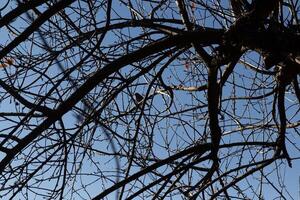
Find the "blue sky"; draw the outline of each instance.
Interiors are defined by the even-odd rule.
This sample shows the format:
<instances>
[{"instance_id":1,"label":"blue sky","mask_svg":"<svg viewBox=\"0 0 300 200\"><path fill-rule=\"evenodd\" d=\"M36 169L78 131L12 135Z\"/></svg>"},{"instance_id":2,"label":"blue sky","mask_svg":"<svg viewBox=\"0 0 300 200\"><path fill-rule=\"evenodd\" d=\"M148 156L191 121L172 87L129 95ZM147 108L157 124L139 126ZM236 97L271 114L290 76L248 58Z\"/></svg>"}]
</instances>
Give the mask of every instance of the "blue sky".
<instances>
[{"instance_id":1,"label":"blue sky","mask_svg":"<svg viewBox=\"0 0 300 200\"><path fill-rule=\"evenodd\" d=\"M169 154L163 146L169 145L170 150L183 149L190 146L204 134L204 128L207 118L207 107L175 115L169 113L191 108L196 105L202 105L206 103L206 91L195 92L175 91L173 96L176 102L168 111L167 106L171 98L165 94L157 93L162 89L160 85L154 84L150 87L152 78L169 58L165 58L154 70L135 81L128 90L123 90L101 115L104 119L120 110L127 111L135 105L129 96L137 92L145 95L148 89L150 94L156 94L152 100L155 106L148 110L147 105L145 113L153 115L149 118L157 124L151 133L151 123L142 117L140 128L150 134L140 137L139 145L148 145L147 141L151 138L157 142L153 144L152 154L159 158L166 158ZM82 159L84 164L80 172L88 174L84 176L85 184L77 178L74 187L81 187L87 185L89 196L93 197L116 180L115 166L116 160L103 156L95 151L75 157L76 149L70 149L70 160ZM206 83L206 69L197 58L191 64L191 55L196 56L193 51L187 51L171 64L163 74L164 81L169 85L199 86ZM229 78L223 90L223 100L235 94L240 97L250 95L250 89L261 87L266 88L251 95L261 95L270 91L274 81L271 76L263 76L239 63L233 76ZM248 126L247 116L254 117L252 124L266 123L272 118L268 113L273 100L272 96L251 104L243 100L236 104L224 100L222 106L227 113L222 113L225 117L224 121L231 120L231 126L222 131L227 133L238 127L238 120L230 117L233 113L245 117L239 121L244 125ZM273 175L269 176L269 181L277 185L279 176L285 180L286 187L289 188L290 196L296 199L300 198L299 193L300 188L299 181L300 173L298 169L300 162L295 160L291 169L284 165L280 166L278 173L273 171L274 165L263 169L265 173L273 172ZM0 75L3 80L19 71L24 77L25 83L15 82L16 87L21 84L28 85L36 81L29 90L36 93L40 90L44 93L50 89L46 87L40 87L39 84L45 83L48 78L37 80L37 74L29 69L28 74L16 67L22 63L16 61L16 65L1 69ZM81 140L98 150L113 152L111 144L100 142L108 139L102 128L92 129L93 122L84 128ZM252 140L263 139L263 137L275 137L275 129L267 129L263 132L249 130L226 135L223 138L223 143L242 140L248 137ZM134 135L135 127L139 112L138 110L135 116L126 117L111 124L111 128L115 129L118 134L125 136ZM98 69L105 65L105 61L99 61L92 57L81 69L72 74L72 78L78 77L82 80L75 82L78 86ZM119 36L126 40L143 32L142 28L130 28L117 32L111 32L106 35L103 46L119 42ZM105 99L105 94L114 90L110 89L105 90L101 88L108 86L112 88L120 84L118 79L101 85L89 94L90 99L96 99L95 106ZM287 91L286 98L286 106L292 105L287 111L288 116L295 116L290 120L297 123L300 118L295 96ZM118 23L117 17L131 18L130 14L127 8L120 2L114 1L112 15L113 23ZM34 66L37 70L42 70L49 65L51 66L46 73L53 81L62 76L56 76L62 71L57 64L44 62ZM69 134L76 132L72 129L82 122L75 119L79 112L74 110L62 117ZM204 20L205 11L199 9L194 13L198 19L197 24L220 28L221 24L211 16ZM64 59L73 52L69 51L67 55L63 55L58 59L65 69L70 68L81 60L85 53L83 52L69 59ZM36 57L43 56L43 49L27 41L19 47L25 53L32 52ZM120 70L120 74L127 78L138 72L137 66L144 67L150 63L140 62ZM247 187L252 184L254 191L260 191L257 185L260 181L259 172L249 178L240 186L248 189L247 194L252 190ZM65 89L64 93L57 92L52 95L56 98L67 98L76 88L73 84L70 88L70 83L61 83L60 89ZM157 17L171 17L179 18L178 13L170 10L177 6L173 3L159 11ZM7 96L0 105L1 112L14 111L16 102ZM89 24L85 19L77 19L78 15L70 11L66 12L76 24L87 25L85 31L93 30L94 26ZM0 42L3 47L15 36L3 27L0 31ZM268 182L264 180L264 199L272 199L278 196ZM248 62L262 67L261 59L256 53L248 52L244 59ZM89 158L92 154L99 167L112 180L96 181L101 175L100 171L95 164ZM121 57L126 51L126 45L121 45L116 49L103 49L104 53L119 52ZM236 166L240 157L234 157L227 163L223 163L221 170ZM288 131L288 138L299 146L299 137L292 129ZM44 168L45 176L55 174L56 170L49 165ZM9 123L5 119L0 122L0 128L4 133L6 127L14 124L14 122ZM105 18L105 10L98 10L96 20L101 21ZM49 131L50 137L53 141L62 137L62 134ZM13 26L21 28L28 25L20 19L15 21ZM243 162L248 163L254 151L250 151L245 154ZM297 157L298 150L292 148L288 150L292 157ZM143 7L139 7L140 10L144 9L146 14L150 7L149 3L144 2ZM254 155L259 157L272 155L263 151ZM47 106L52 107L57 107L58 103L49 100ZM17 134L24 135L30 131L29 127L26 131L20 129ZM83 44L87 48L93 45L93 41L91 40ZM82 195L86 198L89 198L88 194L80 190L78 196ZM38 118L30 121L30 123L39 123L43 120ZM139 48L139 43L134 47L129 47L129 52ZM44 182L40 187L49 187L54 185ZM148 39L156 40L162 34L157 34ZM120 158L119 163L124 167L126 160ZM132 168L131 173L141 169L137 166ZM50 146L50 143L42 144L43 142L52 140L42 140L40 145ZM117 150L128 147L117 144ZM82 103L77 103L78 108L85 109ZM25 152L36 154L29 147ZM55 148L42 155L46 156L55 150ZM202 163L204 167L209 167L211 163ZM27 94L25 98L32 99L33 95ZM233 81L240 86L236 88L232 85ZM92 136L96 142L89 143ZM68 167L69 171L74 170L72 165ZM222 5L227 6L226 1L221 1ZM161 120L165 116L171 116L166 120ZM104 23L99 23L96 27L101 27ZM219 154L224 155L229 152L224 151ZM237 148L229 151L242 151ZM224 27L230 22L223 22ZM79 51L79 48L74 48L73 51ZM265 111L262 105L268 106ZM116 194L112 194L109 198L113 198ZM165 168L166 173L171 168ZM197 177L192 182L197 182ZM21 164L17 160L15 164ZM179 195L174 199L180 199ZM21 109L22 105L16 108ZM63 23L59 26L64 27ZM220 68L224 71L225 67ZM70 193L66 196L71 197Z\"/></svg>"}]
</instances>

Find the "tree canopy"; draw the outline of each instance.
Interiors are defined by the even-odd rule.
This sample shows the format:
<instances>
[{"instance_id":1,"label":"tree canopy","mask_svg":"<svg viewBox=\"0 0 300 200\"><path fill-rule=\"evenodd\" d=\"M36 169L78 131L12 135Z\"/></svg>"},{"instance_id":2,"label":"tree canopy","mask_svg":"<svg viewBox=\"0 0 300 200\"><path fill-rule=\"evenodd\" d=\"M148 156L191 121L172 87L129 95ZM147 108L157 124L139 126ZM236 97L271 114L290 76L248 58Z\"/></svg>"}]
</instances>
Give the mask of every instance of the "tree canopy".
<instances>
[{"instance_id":1,"label":"tree canopy","mask_svg":"<svg viewBox=\"0 0 300 200\"><path fill-rule=\"evenodd\" d=\"M176 199L265 199L268 192L274 193L272 198L294 199L285 184L284 171L296 167L300 154L299 76L300 72L300 2L296 0L88 0L42 0L36 1L22 0L4 1L0 5L0 102L0 197L10 199Z\"/></svg>"}]
</instances>

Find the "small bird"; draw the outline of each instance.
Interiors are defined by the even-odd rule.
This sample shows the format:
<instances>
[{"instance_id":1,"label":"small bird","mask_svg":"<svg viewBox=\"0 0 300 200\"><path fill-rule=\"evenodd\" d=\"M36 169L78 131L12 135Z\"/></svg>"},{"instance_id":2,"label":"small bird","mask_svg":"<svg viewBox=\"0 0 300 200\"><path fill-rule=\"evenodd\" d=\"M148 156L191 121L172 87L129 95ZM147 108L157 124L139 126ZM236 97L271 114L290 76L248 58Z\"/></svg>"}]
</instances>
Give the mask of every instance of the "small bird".
<instances>
[{"instance_id":1,"label":"small bird","mask_svg":"<svg viewBox=\"0 0 300 200\"><path fill-rule=\"evenodd\" d=\"M135 95L135 99L138 104L140 104L144 99L144 97L140 94L136 92Z\"/></svg>"}]
</instances>

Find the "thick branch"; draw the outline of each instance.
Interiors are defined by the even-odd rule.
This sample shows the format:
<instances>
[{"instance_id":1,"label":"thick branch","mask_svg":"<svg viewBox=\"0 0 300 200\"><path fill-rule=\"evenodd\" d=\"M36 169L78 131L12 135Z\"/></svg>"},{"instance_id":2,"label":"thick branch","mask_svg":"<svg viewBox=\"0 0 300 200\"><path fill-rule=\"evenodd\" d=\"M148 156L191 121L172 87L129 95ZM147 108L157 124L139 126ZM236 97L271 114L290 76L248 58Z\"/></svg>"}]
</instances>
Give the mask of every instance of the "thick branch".
<instances>
[{"instance_id":1,"label":"thick branch","mask_svg":"<svg viewBox=\"0 0 300 200\"><path fill-rule=\"evenodd\" d=\"M15 146L6 156L0 163L0 171L3 171L8 163L14 158L14 156L24 148L44 131L52 125L56 121L61 118L64 114L71 110L85 95L95 87L102 81L106 79L110 75L125 66L129 64L137 61L150 55L164 50L170 48L174 46L178 47L188 45L193 41L202 43L209 44L217 42L220 38L220 34L213 35L209 32L197 31L198 32L188 33L181 35L174 36L160 41L155 42L132 53L130 53L112 62L105 67L99 70L92 76L75 92L64 102L56 109L55 114L49 117L41 124L30 133L22 139L22 141Z\"/></svg>"}]
</instances>

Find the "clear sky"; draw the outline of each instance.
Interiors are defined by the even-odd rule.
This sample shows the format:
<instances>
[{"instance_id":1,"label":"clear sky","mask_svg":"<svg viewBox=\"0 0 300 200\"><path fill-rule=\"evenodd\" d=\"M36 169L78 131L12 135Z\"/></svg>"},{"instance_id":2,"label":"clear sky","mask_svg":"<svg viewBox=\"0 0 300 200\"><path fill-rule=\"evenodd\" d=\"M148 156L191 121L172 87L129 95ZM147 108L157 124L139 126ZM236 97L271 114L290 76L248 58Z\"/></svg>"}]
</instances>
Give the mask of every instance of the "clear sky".
<instances>
[{"instance_id":1,"label":"clear sky","mask_svg":"<svg viewBox=\"0 0 300 200\"><path fill-rule=\"evenodd\" d=\"M131 97L136 91L143 95L147 94L154 95L152 107L145 112L150 115L149 120L142 117L140 126L142 130L150 134L139 137L139 145L148 145L150 138L154 141L151 152L158 158L162 159L177 152L178 148L182 150L191 146L203 136L207 118L207 107L203 106L207 103L207 91L190 92L174 90L174 103L169 109L170 95L166 92L161 92L163 88L156 82L152 85L153 75L157 74L170 57L164 60L153 70L134 81L128 89L124 89L109 105L101 115L102 119L107 119L118 111L125 112L136 106ZM239 97L262 95L272 91L274 82L271 76L262 75L247 67L240 62L235 69L234 75L230 77L223 89L222 100L223 98L220 124L227 124L223 131L224 135L222 143L237 142L249 137L249 141L266 140L265 137L276 138L276 128L267 129L263 131L257 130L239 131L229 134L241 124L245 126L253 124L267 123L272 117L269 112L273 101L273 96L256 101L252 104L246 101L233 102L225 99L235 96ZM92 123L84 128L78 140L83 143L87 144L86 148L92 147L96 150L85 154L75 146L69 149L70 156L66 158L75 163L81 159L83 164L80 172L84 175L82 180L77 179L74 185L69 187L85 187L86 191L82 190L73 195L71 189L66 194L67 198L75 197L91 198L116 181L116 163L125 168L127 160L119 158L119 160L102 155L100 151L114 152L112 145L107 142L110 138L103 127L94 128ZM37 43L30 41L23 42L17 49L21 52L13 51L11 55L22 52L28 56L32 54L36 62L32 62L27 66L20 60L16 60L14 66L10 66L0 69L0 78L10 84L19 87L36 94L45 94L51 87L51 81L57 81L62 75L62 68L66 70L79 63L86 54L82 49L75 47L59 57L53 63L47 62L38 63L38 59L46 55L45 46L38 46L43 44L36 32L33 38ZM120 56L139 48L142 44L135 44L131 46L121 45L113 48L109 45L119 43L120 39L127 40L146 31L146 28L127 28L119 32L110 31L104 39L102 53L108 56L109 61L97 60L96 56L89 59L70 76L76 81L62 82L59 88L62 92L52 92L53 98L48 100L46 106L55 108L72 93L95 72L113 59L111 55ZM170 86L178 86L195 87L200 86L207 81L206 70L192 49L179 55L164 72L162 76L166 84ZM262 170L266 174L273 172L267 179L263 177L263 195L265 199L273 199L279 196L272 187L281 184L282 192L287 199L300 199L300 160L293 160L293 169L279 162ZM138 73L140 68L147 66L151 61L139 62L125 67L109 81L100 84L88 95L89 99L94 100L91 105L98 108L107 96L111 94L119 84L123 77L128 79ZM126 137L134 135L139 112L135 115L117 119L110 126L120 135ZM75 133L78 127L82 122L78 118L83 113L79 110L90 111L82 102L77 104L75 109L65 115L62 120L69 136ZM229 26L230 21L217 21L220 17L211 15L205 19L207 11L195 8L191 15L195 18L198 25L217 28ZM99 23L94 26L85 19L79 19L77 12L65 11L72 21L77 25L85 26L83 31L87 32L104 25L105 13L103 9L99 9L94 19ZM134 10L130 10L120 1L113 1L112 24L117 23L133 16L137 19L142 19ZM4 94L4 89L0 88L1 95L0 113L20 111L29 112L26 108L9 96ZM293 122L299 122L299 106L294 95L287 91L286 98L287 115ZM245 189L246 194L260 190L257 184L261 182L259 171L254 176L250 176L239 186ZM180 19L175 3L171 3L157 12L157 17L176 18ZM69 44L64 44L60 37L65 37L58 34L53 27L44 25L43 31L48 30L51 36L57 36L57 40L46 39L50 46L57 46L56 50ZM3 48L17 36L5 28L0 28L0 43ZM12 120L20 121L21 117L11 117L9 122L6 118L0 118L0 129L2 134L12 130L11 126L17 123ZM55 141L60 140L63 135L58 131L49 130L50 135L48 139L42 140L37 145L48 147ZM260 67L262 66L261 58L257 53L249 52L240 59ZM243 163L250 163L255 157L271 156L272 152L258 152L254 155L250 154L258 150L250 151L243 156ZM56 174L62 175L50 164L43 168L38 178L42 178ZM28 16L24 15L24 19L18 19L11 24L18 31L23 31L27 24ZM287 133L288 140L287 144L295 143L299 147L299 135L290 128ZM151 6L150 1L143 1L142 6L133 4L136 8L143 12L145 19L152 13L147 13ZM240 157L234 157L221 165L222 171L237 166ZM125 142L117 144L117 139L113 139L116 150L129 149ZM23 152L34 155L43 149L31 146ZM93 46L99 37L95 37L81 45L87 49ZM15 132L20 136L25 135L33 129L31 125ZM299 151L289 145L289 153L292 158L299 157ZM18 80L12 83L6 78L19 73L23 82ZM37 102L39 98L29 93L21 93L29 100ZM39 187L49 188L54 187L54 183L44 181ZM235 151L241 151L241 147L229 151L220 152L220 156L226 156ZM200 106L195 110L177 114L173 113L194 107L196 105ZM45 118L30 119L31 124L40 124ZM157 40L162 34L156 34L148 38L148 42ZM55 151L55 146L42 156L42 160ZM38 72L48 68L44 73L49 77L39 76ZM76 167L69 165L67 169L75 173ZM220 6L228 7L228 1L221 1ZM131 169L132 173L143 168L136 166ZM191 182L195 183L199 178L196 173ZM11 9L10 5L6 10L1 11L2 16ZM14 161L14 165L22 164L22 159ZM101 172L109 177L104 181L99 179L103 178ZM210 167L210 163L203 162L202 167ZM278 172L274 171L274 165L280 165ZM83 3L82 9L88 9L88 5ZM69 56L74 52L81 52L74 56ZM107 199L114 198L115 194L111 194ZM235 119L232 114L243 117ZM142 157L148 152L139 152ZM65 23L60 23L59 27L65 27ZM166 145L173 153L166 151ZM170 168L160 169L168 172ZM182 199L178 195L173 199ZM151 120L155 121L155 127L150 126L154 124ZM253 118L247 122L248 116ZM73 30L74 37L78 34ZM62 128L58 122L56 126ZM117 174L123 178L124 174ZM73 7L79 6L76 2ZM258 199L257 195L251 198ZM224 71L225 65L220 69ZM249 185L254 186L249 190ZM40 11L46 8L40 7ZM265 88L256 91L260 87ZM97 51L98 57L101 53ZM47 137L48 132L43 135ZM45 87L41 85L47 83Z\"/></svg>"}]
</instances>

